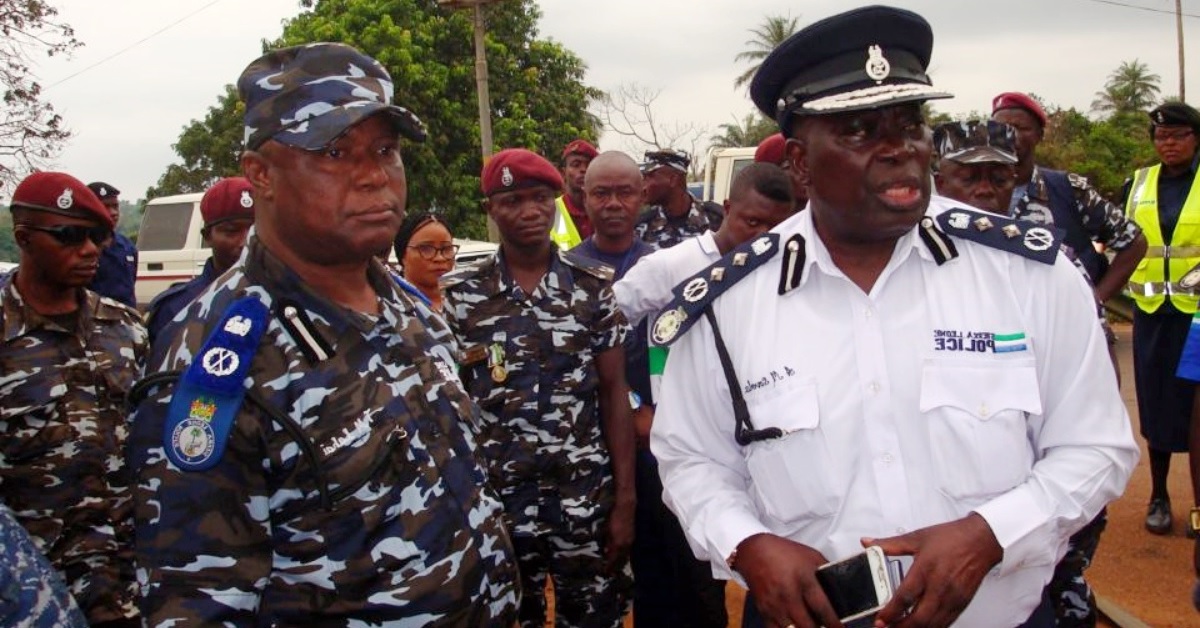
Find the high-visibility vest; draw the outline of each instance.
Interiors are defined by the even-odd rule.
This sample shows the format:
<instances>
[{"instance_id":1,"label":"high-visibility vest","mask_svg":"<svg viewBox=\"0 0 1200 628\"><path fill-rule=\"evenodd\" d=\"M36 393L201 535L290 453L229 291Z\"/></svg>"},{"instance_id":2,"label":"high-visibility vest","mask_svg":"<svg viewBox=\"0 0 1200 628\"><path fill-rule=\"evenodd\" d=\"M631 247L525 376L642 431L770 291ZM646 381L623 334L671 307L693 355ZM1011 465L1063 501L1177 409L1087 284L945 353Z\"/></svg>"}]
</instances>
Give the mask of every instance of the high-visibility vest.
<instances>
[{"instance_id":1,"label":"high-visibility vest","mask_svg":"<svg viewBox=\"0 0 1200 628\"><path fill-rule=\"evenodd\" d=\"M1141 311L1153 314L1169 297L1174 307L1184 313L1194 314L1200 301L1200 289L1179 286L1180 279L1200 263L1200 185L1194 181L1186 199L1169 245L1164 242L1160 224L1157 197L1157 184L1162 164L1138 170L1134 176L1126 206L1126 214L1141 227L1148 243L1147 253L1139 263L1129 280L1127 291Z\"/></svg>"},{"instance_id":2,"label":"high-visibility vest","mask_svg":"<svg viewBox=\"0 0 1200 628\"><path fill-rule=\"evenodd\" d=\"M582 240L567 207L563 196L556 198L556 216L551 232L551 238L561 250L566 251L580 244Z\"/></svg>"}]
</instances>

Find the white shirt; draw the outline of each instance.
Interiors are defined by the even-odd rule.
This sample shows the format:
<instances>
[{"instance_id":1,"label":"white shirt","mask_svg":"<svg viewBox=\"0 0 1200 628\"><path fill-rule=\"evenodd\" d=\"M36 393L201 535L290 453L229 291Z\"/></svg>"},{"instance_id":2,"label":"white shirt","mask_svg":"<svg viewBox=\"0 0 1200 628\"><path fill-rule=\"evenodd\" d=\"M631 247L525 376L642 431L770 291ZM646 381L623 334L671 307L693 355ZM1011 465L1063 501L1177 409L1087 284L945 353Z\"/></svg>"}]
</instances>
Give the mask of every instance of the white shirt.
<instances>
[{"instance_id":1,"label":"white shirt","mask_svg":"<svg viewBox=\"0 0 1200 628\"><path fill-rule=\"evenodd\" d=\"M959 256L940 267L914 230L899 240L892 258L867 295L834 265L805 210L776 227L782 247L795 232L806 238L806 258L800 286L779 296L782 252L723 294L713 305L756 429L782 427L784 438L737 446L730 397L707 321L701 320L672 346L651 438L665 486L664 501L674 509L695 547L705 550L717 576L738 578L724 563L743 539L766 531L806 544L833 561L861 551L860 537L884 538L978 513L987 521L1005 552L957 623L963 626L1011 626L1024 621L1035 608L1069 537L1122 492L1138 455L1088 287L1064 255L1052 267L954 237ZM949 201L934 199L930 216L945 208Z\"/></svg>"},{"instance_id":2,"label":"white shirt","mask_svg":"<svg viewBox=\"0 0 1200 628\"><path fill-rule=\"evenodd\" d=\"M672 290L680 283L722 257L711 230L666 249L661 249L637 261L621 280L617 281L613 287L618 305L631 326L637 326L644 317L657 313L673 298Z\"/></svg>"}]
</instances>

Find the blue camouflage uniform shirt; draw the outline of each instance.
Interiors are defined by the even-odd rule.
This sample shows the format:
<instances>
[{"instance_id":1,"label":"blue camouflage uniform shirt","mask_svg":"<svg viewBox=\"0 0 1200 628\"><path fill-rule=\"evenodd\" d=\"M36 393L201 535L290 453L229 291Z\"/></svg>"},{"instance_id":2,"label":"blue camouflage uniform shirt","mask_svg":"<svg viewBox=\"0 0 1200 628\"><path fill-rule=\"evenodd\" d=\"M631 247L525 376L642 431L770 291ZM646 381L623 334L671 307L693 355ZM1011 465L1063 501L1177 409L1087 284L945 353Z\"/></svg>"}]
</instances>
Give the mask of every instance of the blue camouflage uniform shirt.
<instances>
[{"instance_id":1,"label":"blue camouflage uniform shirt","mask_svg":"<svg viewBox=\"0 0 1200 628\"><path fill-rule=\"evenodd\" d=\"M598 402L599 376L594 356L622 345L628 329L611 289L611 269L571 253L554 252L549 269L533 293L527 295L510 276L501 253L474 266L459 270L444 278L444 314L463 347L462 372L468 391L480 408L479 444L493 485L500 492L514 535L525 536L591 530L606 519L615 497L609 452L602 433Z\"/></svg>"},{"instance_id":2,"label":"blue camouflage uniform shirt","mask_svg":"<svg viewBox=\"0 0 1200 628\"><path fill-rule=\"evenodd\" d=\"M375 318L347 310L317 295L264 247L252 239L245 258L186 307L182 319L167 326L153 349L149 372L186 367L231 303L252 294L273 311L246 376L247 394L261 397L277 414L273 417L244 400L233 426L223 458L207 471L184 472L165 458L164 423L173 384L158 388L137 408L130 448L131 466L138 472L135 494L141 605L149 626L509 626L515 617L517 593L515 562L499 502L486 486L486 478L464 426L476 420L476 411L463 390L442 343L450 331L430 317L423 323L415 302L398 290L381 265L371 265L368 276L380 298L381 313Z\"/></svg>"},{"instance_id":3,"label":"blue camouflage uniform shirt","mask_svg":"<svg viewBox=\"0 0 1200 628\"><path fill-rule=\"evenodd\" d=\"M130 239L116 231L111 244L102 250L96 274L89 287L92 291L132 307L136 307L135 284L138 262L138 250Z\"/></svg>"},{"instance_id":4,"label":"blue camouflage uniform shirt","mask_svg":"<svg viewBox=\"0 0 1200 628\"><path fill-rule=\"evenodd\" d=\"M51 566L7 507L0 503L0 625L39 628L84 628L88 625L72 596L67 592L60 575Z\"/></svg>"},{"instance_id":5,"label":"blue camouflage uniform shirt","mask_svg":"<svg viewBox=\"0 0 1200 628\"><path fill-rule=\"evenodd\" d=\"M10 508L44 554L63 575L70 591L92 623L136 616L130 472L124 464L124 449L129 431L126 395L140 374L148 350L146 332L136 311L87 290L80 290L79 308L72 330L26 305L11 275L0 282L0 379L0 501Z\"/></svg>"},{"instance_id":6,"label":"blue camouflage uniform shirt","mask_svg":"<svg viewBox=\"0 0 1200 628\"><path fill-rule=\"evenodd\" d=\"M174 284L154 298L148 306L146 318L149 335L151 342L155 340L165 326L174 319L177 314L215 280L217 276L211 257L206 262L200 275L189 281Z\"/></svg>"},{"instance_id":7,"label":"blue camouflage uniform shirt","mask_svg":"<svg viewBox=\"0 0 1200 628\"><path fill-rule=\"evenodd\" d=\"M636 237L658 249L669 248L691 237L700 235L710 230L716 232L724 219L724 211L721 205L711 202L703 202L692 196L692 205L687 213L678 217L671 217L662 205L652 205L640 213L634 227Z\"/></svg>"}]
</instances>

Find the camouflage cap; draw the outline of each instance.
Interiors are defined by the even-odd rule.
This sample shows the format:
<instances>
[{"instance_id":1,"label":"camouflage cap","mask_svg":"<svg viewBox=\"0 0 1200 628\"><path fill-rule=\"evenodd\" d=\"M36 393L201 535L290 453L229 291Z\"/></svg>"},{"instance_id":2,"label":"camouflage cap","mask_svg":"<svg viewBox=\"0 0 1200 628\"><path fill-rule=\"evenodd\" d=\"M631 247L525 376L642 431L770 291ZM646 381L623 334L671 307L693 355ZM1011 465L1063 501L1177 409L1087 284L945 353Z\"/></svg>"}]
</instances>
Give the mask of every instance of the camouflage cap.
<instances>
[{"instance_id":1,"label":"camouflage cap","mask_svg":"<svg viewBox=\"0 0 1200 628\"><path fill-rule=\"evenodd\" d=\"M246 107L244 118L244 139L247 149L256 149L269 139L304 150L322 150L357 123L377 113L387 113L401 134L416 141L424 141L426 133L421 121L407 109L392 104L394 88L390 75L379 62L348 45L335 43L314 43L271 51L251 63L238 78L238 92Z\"/></svg>"},{"instance_id":2,"label":"camouflage cap","mask_svg":"<svg viewBox=\"0 0 1200 628\"><path fill-rule=\"evenodd\" d=\"M973 120L968 122L952 122L939 125L933 129L933 143L937 154L940 158L964 164L985 163L1017 164L1015 130L1009 125L992 120L984 121Z\"/></svg>"},{"instance_id":3,"label":"camouflage cap","mask_svg":"<svg viewBox=\"0 0 1200 628\"><path fill-rule=\"evenodd\" d=\"M669 148L655 151L648 151L644 153L644 162L640 165L640 169L643 174L648 173L662 167L669 167L682 172L686 173L691 163L690 155L683 151Z\"/></svg>"}]
</instances>

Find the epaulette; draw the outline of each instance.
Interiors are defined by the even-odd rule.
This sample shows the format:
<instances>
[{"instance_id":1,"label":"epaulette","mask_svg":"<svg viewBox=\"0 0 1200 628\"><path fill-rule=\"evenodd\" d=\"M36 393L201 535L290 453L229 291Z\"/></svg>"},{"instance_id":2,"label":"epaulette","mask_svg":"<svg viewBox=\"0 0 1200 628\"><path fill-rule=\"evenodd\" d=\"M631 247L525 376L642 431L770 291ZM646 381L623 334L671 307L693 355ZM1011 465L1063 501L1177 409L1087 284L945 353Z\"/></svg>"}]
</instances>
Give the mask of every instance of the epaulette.
<instances>
[{"instance_id":1,"label":"epaulette","mask_svg":"<svg viewBox=\"0 0 1200 628\"><path fill-rule=\"evenodd\" d=\"M965 208L953 208L945 211L937 217L937 223L948 234L1021 256L1028 259L1047 264L1054 264L1061 244L1063 232L1059 229Z\"/></svg>"},{"instance_id":2,"label":"epaulette","mask_svg":"<svg viewBox=\"0 0 1200 628\"><path fill-rule=\"evenodd\" d=\"M167 457L178 468L185 471L203 471L217 464L223 456L228 438L246 394L244 381L258 348L259 342L268 325L269 310L257 297L251 296L236 300L227 308L219 322L183 374L172 397L164 424L163 441Z\"/></svg>"},{"instance_id":3,"label":"epaulette","mask_svg":"<svg viewBox=\"0 0 1200 628\"><path fill-rule=\"evenodd\" d=\"M561 258L567 265L585 272L590 275L609 282L614 280L615 272L613 268L603 263L569 251L562 253Z\"/></svg>"},{"instance_id":4,"label":"epaulette","mask_svg":"<svg viewBox=\"0 0 1200 628\"><path fill-rule=\"evenodd\" d=\"M651 329L651 340L654 345L667 346L690 329L709 305L731 287L773 257L779 250L779 234L769 233L742 244L711 265L680 283L673 290L674 297L657 316Z\"/></svg>"}]
</instances>

